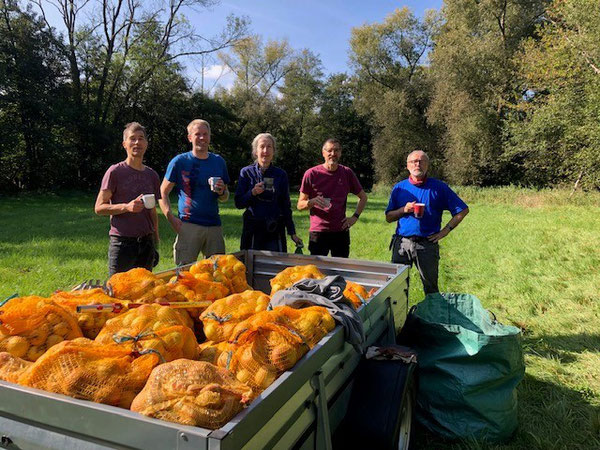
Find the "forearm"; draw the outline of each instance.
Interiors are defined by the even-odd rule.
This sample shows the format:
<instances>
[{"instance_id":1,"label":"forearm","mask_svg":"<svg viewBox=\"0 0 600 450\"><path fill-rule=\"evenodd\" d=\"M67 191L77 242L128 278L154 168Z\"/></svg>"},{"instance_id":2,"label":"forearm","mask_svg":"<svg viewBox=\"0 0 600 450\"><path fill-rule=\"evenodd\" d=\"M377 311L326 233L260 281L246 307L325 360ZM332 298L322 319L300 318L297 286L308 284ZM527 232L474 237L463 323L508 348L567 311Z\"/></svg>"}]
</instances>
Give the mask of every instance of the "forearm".
<instances>
[{"instance_id":1,"label":"forearm","mask_svg":"<svg viewBox=\"0 0 600 450\"><path fill-rule=\"evenodd\" d=\"M356 207L355 214L355 215L360 216L364 210L366 206L367 202L367 198L366 194L362 193L364 194L359 196L359 200Z\"/></svg>"},{"instance_id":2,"label":"forearm","mask_svg":"<svg viewBox=\"0 0 600 450\"><path fill-rule=\"evenodd\" d=\"M452 217L446 225L447 228L452 229L456 228L461 222L464 218L469 212L469 208L467 208L452 216Z\"/></svg>"},{"instance_id":3,"label":"forearm","mask_svg":"<svg viewBox=\"0 0 600 450\"><path fill-rule=\"evenodd\" d=\"M386 221L389 223L394 222L405 216L406 215L411 214L413 213L407 213L404 211L404 207L402 207L395 210L390 211L386 213Z\"/></svg>"},{"instance_id":4,"label":"forearm","mask_svg":"<svg viewBox=\"0 0 600 450\"><path fill-rule=\"evenodd\" d=\"M305 198L307 199L299 199L297 205L297 209L301 211L305 210L310 209L314 206L314 203L310 200L312 199Z\"/></svg>"},{"instance_id":5,"label":"forearm","mask_svg":"<svg viewBox=\"0 0 600 450\"><path fill-rule=\"evenodd\" d=\"M162 212L169 222L173 216L171 209L170 198L169 200L168 193L166 196L162 194L161 193L162 197L159 201L159 205Z\"/></svg>"},{"instance_id":6,"label":"forearm","mask_svg":"<svg viewBox=\"0 0 600 450\"><path fill-rule=\"evenodd\" d=\"M107 203L104 203L95 205L95 214L102 216L115 215L119 215L128 212L126 203L113 204Z\"/></svg>"}]
</instances>

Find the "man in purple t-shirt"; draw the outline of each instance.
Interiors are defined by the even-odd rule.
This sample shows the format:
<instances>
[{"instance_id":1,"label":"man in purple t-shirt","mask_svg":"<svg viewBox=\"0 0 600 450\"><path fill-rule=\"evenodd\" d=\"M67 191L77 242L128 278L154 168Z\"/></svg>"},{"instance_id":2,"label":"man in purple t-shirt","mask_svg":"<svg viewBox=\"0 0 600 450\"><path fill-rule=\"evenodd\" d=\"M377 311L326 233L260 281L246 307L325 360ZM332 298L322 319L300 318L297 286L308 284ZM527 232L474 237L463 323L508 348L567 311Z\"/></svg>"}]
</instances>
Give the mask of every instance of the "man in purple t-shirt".
<instances>
[{"instance_id":1,"label":"man in purple t-shirt","mask_svg":"<svg viewBox=\"0 0 600 450\"><path fill-rule=\"evenodd\" d=\"M342 152L341 143L336 139L327 139L322 148L323 164L313 167L306 171L303 177L297 208L301 210L310 209L309 251L313 255L327 256L330 251L332 256L349 257L350 239L349 230L358 220L367 203L367 196L355 174L350 168L339 164ZM359 199L355 212L351 217L346 217L346 209L347 197L349 193L356 195Z\"/></svg>"},{"instance_id":2,"label":"man in purple t-shirt","mask_svg":"<svg viewBox=\"0 0 600 450\"><path fill-rule=\"evenodd\" d=\"M160 197L160 180L156 172L142 163L148 145L145 128L135 121L126 125L123 134L123 146L127 153L127 158L122 162L112 165L104 175L95 206L95 212L99 215L110 215L110 242L108 255L109 277L118 272L124 272L136 267L142 267L152 271L157 254L156 247L159 241L158 220L155 204ZM156 200L147 199L145 205L142 197L146 194L154 194Z\"/></svg>"}]
</instances>

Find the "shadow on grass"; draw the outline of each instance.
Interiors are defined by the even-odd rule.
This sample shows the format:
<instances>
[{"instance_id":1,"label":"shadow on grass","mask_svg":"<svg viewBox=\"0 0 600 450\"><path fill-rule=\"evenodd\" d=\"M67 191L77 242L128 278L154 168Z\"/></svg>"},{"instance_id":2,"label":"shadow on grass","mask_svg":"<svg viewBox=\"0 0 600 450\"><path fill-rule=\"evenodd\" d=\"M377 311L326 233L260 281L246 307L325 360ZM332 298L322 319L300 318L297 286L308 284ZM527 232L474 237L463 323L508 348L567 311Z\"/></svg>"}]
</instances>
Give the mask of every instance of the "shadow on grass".
<instances>
[{"instance_id":1,"label":"shadow on grass","mask_svg":"<svg viewBox=\"0 0 600 450\"><path fill-rule=\"evenodd\" d=\"M594 333L590 334L584 333L577 333L579 334L563 335L556 335L552 336L548 335L543 335L530 338L524 340L524 344L527 344L537 346L543 345L554 349L578 353L586 351L596 352L600 352L600 333Z\"/></svg>"},{"instance_id":2,"label":"shadow on grass","mask_svg":"<svg viewBox=\"0 0 600 450\"><path fill-rule=\"evenodd\" d=\"M593 352L600 352L600 334L592 334L580 333L569 335L556 335L554 336L546 335L531 337L527 337L523 339L523 348L525 353L548 359L554 359L566 364L575 362L578 358L571 353L581 353L586 351Z\"/></svg>"},{"instance_id":3,"label":"shadow on grass","mask_svg":"<svg viewBox=\"0 0 600 450\"><path fill-rule=\"evenodd\" d=\"M600 408L591 404L589 392L582 392L557 384L541 380L527 373L524 379L517 389L519 402L518 411L519 426L510 441L500 444L495 444L467 439L453 441L441 438L420 425L416 426L411 448L418 449L435 449L468 450L490 449L507 450L528 449L532 450L561 449L600 449Z\"/></svg>"}]
</instances>

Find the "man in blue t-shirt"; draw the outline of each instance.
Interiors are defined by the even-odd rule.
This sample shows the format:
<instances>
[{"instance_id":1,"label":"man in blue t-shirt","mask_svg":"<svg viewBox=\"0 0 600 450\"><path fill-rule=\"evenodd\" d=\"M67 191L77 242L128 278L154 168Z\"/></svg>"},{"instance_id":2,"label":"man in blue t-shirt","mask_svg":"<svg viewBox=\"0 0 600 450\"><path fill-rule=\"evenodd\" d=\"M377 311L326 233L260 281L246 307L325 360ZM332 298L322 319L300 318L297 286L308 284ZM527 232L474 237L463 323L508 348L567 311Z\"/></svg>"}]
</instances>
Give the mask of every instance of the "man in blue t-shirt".
<instances>
[{"instance_id":1,"label":"man in blue t-shirt","mask_svg":"<svg viewBox=\"0 0 600 450\"><path fill-rule=\"evenodd\" d=\"M415 263L423 283L425 294L438 292L439 241L448 235L463 219L469 212L468 207L448 185L437 179L427 177L429 158L425 152L419 150L409 153L407 160L407 168L410 174L408 179L398 182L392 189L388 206L385 212L387 222L399 221L390 246L392 250L392 262L411 265ZM453 216L445 226L441 229L442 213L447 209Z\"/></svg>"},{"instance_id":2,"label":"man in blue t-shirt","mask_svg":"<svg viewBox=\"0 0 600 450\"><path fill-rule=\"evenodd\" d=\"M216 254L226 253L219 213L218 201L225 202L229 196L227 185L230 181L225 161L222 157L208 151L210 142L210 124L204 120L195 119L188 126L188 139L192 144L192 151L178 155L169 162L161 188L160 207L177 235L174 245L174 258L177 265L187 264L196 261L200 252L206 257ZM178 192L178 217L172 215L169 194L175 186Z\"/></svg>"}]
</instances>

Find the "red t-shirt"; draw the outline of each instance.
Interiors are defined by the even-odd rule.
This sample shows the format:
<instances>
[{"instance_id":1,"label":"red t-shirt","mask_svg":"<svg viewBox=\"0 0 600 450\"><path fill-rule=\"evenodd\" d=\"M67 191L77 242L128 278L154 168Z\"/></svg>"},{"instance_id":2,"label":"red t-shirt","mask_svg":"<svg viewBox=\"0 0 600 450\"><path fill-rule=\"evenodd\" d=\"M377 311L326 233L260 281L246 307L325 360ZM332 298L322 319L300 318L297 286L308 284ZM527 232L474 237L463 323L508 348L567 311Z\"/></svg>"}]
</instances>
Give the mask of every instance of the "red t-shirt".
<instances>
[{"instance_id":1,"label":"red t-shirt","mask_svg":"<svg viewBox=\"0 0 600 450\"><path fill-rule=\"evenodd\" d=\"M104 175L101 186L101 190L108 190L112 191L111 204L128 203L142 194L155 194L156 204L160 198L160 180L158 174L151 168L144 166L143 170L137 170L129 166L127 162L123 161L111 166ZM109 233L110 235L128 237L141 237L154 232L154 227L151 215L151 210L144 208L141 212L137 213L128 212L117 215L111 215L110 223L111 227Z\"/></svg>"},{"instance_id":2,"label":"red t-shirt","mask_svg":"<svg viewBox=\"0 0 600 450\"><path fill-rule=\"evenodd\" d=\"M345 166L341 165L333 172L328 171L322 164L308 169L303 176L300 192L306 194L311 199L319 195L331 199L331 206L324 210L315 205L310 211L310 231L343 231L342 222L346 215L347 194L351 193L357 195L363 190L359 180L351 169Z\"/></svg>"}]
</instances>

